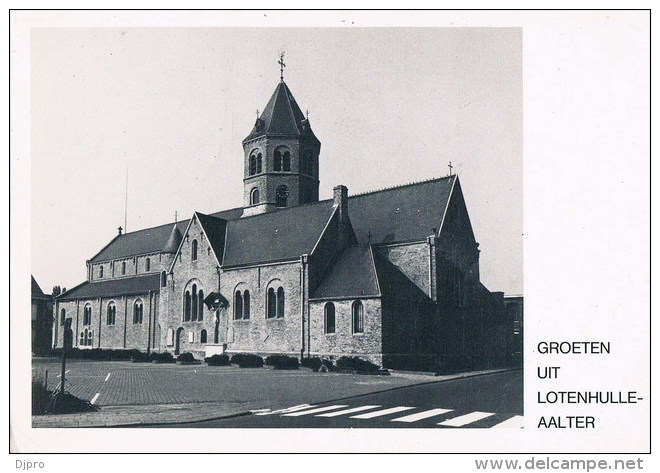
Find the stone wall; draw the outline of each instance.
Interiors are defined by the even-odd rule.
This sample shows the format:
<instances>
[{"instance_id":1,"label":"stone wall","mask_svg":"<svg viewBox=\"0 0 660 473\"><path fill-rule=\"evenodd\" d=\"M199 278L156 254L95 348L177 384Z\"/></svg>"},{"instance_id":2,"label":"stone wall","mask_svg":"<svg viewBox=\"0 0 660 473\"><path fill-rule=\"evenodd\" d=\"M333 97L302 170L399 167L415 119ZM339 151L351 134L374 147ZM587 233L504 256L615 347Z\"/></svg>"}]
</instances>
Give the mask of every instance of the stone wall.
<instances>
[{"instance_id":1,"label":"stone wall","mask_svg":"<svg viewBox=\"0 0 660 473\"><path fill-rule=\"evenodd\" d=\"M378 297L361 299L364 310L364 331L360 334L352 334L352 306L356 299L335 300L319 302L315 301L310 303L310 355L328 357L332 359L336 359L342 356L355 356L369 360L382 366L382 324L381 301ZM331 301L335 307L335 334L324 334L324 313L325 305Z\"/></svg>"}]
</instances>

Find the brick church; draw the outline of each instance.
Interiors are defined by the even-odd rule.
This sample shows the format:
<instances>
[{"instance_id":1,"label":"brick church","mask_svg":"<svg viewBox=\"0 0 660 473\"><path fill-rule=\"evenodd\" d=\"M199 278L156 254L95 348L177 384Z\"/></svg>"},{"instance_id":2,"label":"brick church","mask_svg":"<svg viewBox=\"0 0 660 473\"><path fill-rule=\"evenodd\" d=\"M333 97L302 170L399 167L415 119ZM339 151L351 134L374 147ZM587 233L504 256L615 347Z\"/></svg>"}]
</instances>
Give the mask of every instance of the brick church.
<instances>
[{"instance_id":1,"label":"brick church","mask_svg":"<svg viewBox=\"0 0 660 473\"><path fill-rule=\"evenodd\" d=\"M478 249L457 175L351 196L345 186L336 185L332 199L319 200L319 160L321 145L283 78L244 141L244 206L211 214L195 212L189 219L128 233L120 233L87 262L87 280L57 297L54 305L53 346L62 347L64 326L69 318L76 348L138 349L145 352L193 353L198 359L219 352L331 357L358 356L387 368L417 368L441 365L498 366L509 361L511 324L506 317L501 293L492 293L480 282Z\"/></svg>"}]
</instances>

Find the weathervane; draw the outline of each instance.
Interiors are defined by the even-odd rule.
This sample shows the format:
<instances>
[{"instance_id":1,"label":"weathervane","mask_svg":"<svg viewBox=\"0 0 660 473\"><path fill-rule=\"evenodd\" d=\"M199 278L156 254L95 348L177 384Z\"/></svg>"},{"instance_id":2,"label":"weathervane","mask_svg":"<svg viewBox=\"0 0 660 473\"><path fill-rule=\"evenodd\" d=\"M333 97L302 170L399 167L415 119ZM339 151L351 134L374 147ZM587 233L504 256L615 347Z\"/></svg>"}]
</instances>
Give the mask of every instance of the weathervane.
<instances>
[{"instance_id":1,"label":"weathervane","mask_svg":"<svg viewBox=\"0 0 660 473\"><path fill-rule=\"evenodd\" d=\"M450 161L448 165L449 169L449 175L451 176L453 175L452 171L453 167L451 161Z\"/></svg>"},{"instance_id":2,"label":"weathervane","mask_svg":"<svg viewBox=\"0 0 660 473\"><path fill-rule=\"evenodd\" d=\"M283 81L283 73L284 69L286 66L283 59L284 57L285 52L280 50L279 55L280 60L279 58L278 64L280 65L280 79L282 83Z\"/></svg>"}]
</instances>

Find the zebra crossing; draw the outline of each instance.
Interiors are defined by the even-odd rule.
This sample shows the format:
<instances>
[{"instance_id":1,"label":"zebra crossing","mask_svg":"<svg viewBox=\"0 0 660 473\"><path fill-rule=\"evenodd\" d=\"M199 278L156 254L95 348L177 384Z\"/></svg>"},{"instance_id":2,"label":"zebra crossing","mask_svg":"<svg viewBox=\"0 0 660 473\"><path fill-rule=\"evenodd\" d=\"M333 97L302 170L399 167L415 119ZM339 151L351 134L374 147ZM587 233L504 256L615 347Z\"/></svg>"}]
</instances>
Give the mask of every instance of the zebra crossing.
<instances>
[{"instance_id":1,"label":"zebra crossing","mask_svg":"<svg viewBox=\"0 0 660 473\"><path fill-rule=\"evenodd\" d=\"M330 419L350 419L365 420L376 419L405 424L412 424L423 421L429 424L449 428L467 428L471 427L490 428L524 428L524 416L479 411L461 412L453 409L438 407L430 408L420 408L409 406L394 406L368 405L352 406L348 404L319 405L303 404L279 410L262 409L257 411L253 411L253 415L261 416L272 415L289 418L314 417Z\"/></svg>"}]
</instances>

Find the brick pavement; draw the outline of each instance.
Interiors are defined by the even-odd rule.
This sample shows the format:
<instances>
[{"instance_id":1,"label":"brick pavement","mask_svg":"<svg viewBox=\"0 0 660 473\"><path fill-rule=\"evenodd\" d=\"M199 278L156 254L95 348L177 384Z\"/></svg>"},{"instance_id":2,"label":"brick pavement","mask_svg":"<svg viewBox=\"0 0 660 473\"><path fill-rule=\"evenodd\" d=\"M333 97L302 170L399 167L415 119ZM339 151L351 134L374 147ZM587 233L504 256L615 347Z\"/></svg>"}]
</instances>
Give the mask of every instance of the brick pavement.
<instances>
[{"instance_id":1,"label":"brick pavement","mask_svg":"<svg viewBox=\"0 0 660 473\"><path fill-rule=\"evenodd\" d=\"M241 369L234 367L210 367L205 365L149 364L125 362L98 362L74 360L67 363L67 391L81 399L92 400L100 407L100 411L75 414L32 416L32 427L90 427L125 426L145 424L163 424L207 420L246 414L251 410L264 409L279 409L298 404L323 402L416 384L438 381L482 373L487 371L439 377L407 373L395 373L391 376L368 376L333 373L316 373L303 369L296 371L279 371L268 369ZM59 381L59 363L46 360L36 360L33 364L33 374L42 375L48 369L48 387L52 390Z\"/></svg>"}]
</instances>

